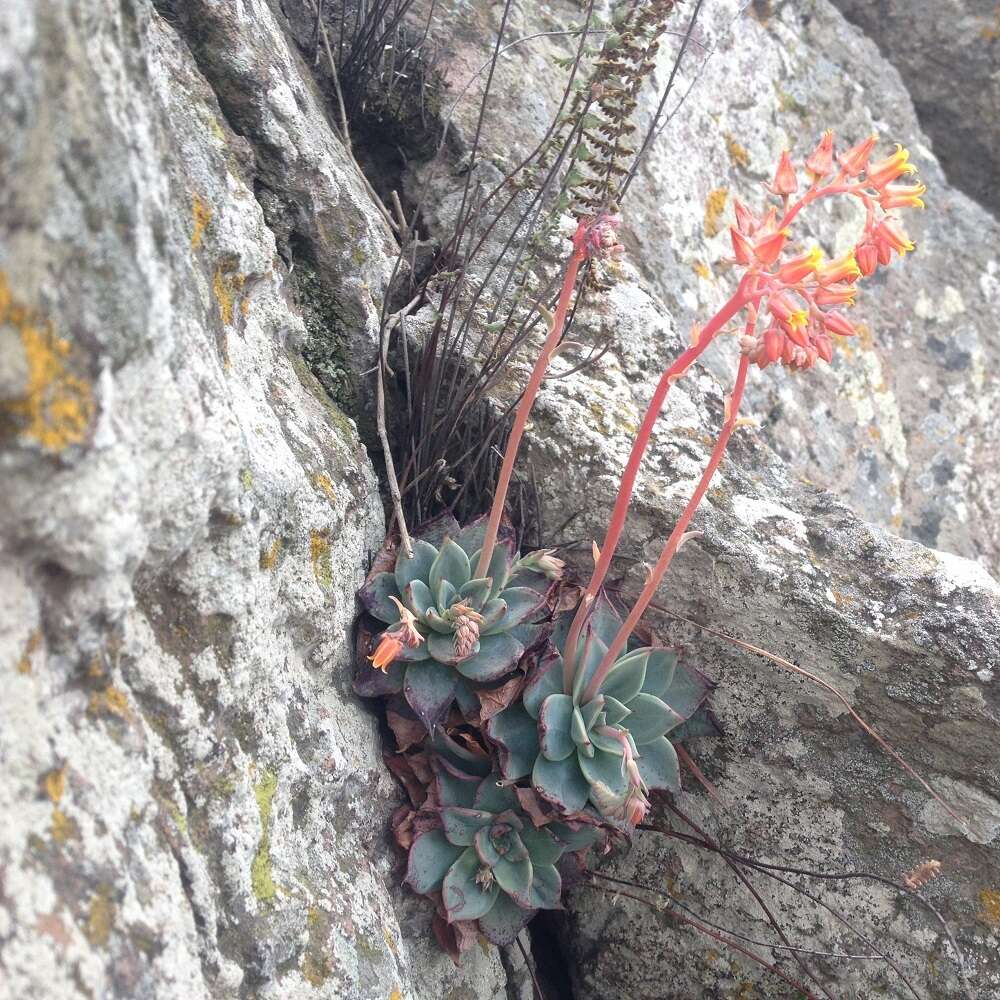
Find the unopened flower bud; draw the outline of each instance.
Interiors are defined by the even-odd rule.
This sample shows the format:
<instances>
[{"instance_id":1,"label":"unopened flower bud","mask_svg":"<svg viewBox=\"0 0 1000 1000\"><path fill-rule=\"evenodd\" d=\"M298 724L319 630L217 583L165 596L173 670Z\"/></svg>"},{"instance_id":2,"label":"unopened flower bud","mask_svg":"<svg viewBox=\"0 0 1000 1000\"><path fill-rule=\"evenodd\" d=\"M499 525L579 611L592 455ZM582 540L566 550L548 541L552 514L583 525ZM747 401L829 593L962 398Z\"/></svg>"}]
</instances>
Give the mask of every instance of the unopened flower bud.
<instances>
[{"instance_id":1,"label":"unopened flower bud","mask_svg":"<svg viewBox=\"0 0 1000 1000\"><path fill-rule=\"evenodd\" d=\"M828 129L824 134L819 144L810 156L805 161L805 167L812 174L814 181L823 179L831 172L833 164L833 132Z\"/></svg>"}]
</instances>

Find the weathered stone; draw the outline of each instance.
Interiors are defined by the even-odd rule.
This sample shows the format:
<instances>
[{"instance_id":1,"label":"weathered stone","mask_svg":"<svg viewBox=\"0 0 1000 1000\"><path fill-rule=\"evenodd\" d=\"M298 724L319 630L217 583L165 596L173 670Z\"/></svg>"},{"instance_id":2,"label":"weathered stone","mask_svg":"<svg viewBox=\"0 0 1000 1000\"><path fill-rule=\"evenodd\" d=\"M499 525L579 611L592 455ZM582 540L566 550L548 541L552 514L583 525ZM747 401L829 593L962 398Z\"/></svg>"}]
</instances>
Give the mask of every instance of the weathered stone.
<instances>
[{"instance_id":1,"label":"weathered stone","mask_svg":"<svg viewBox=\"0 0 1000 1000\"><path fill-rule=\"evenodd\" d=\"M476 949L460 970L435 946L426 909L402 890L387 818L400 800L382 761L376 720L349 692L355 590L385 529L377 483L352 421L328 397L298 352L307 334L291 300L274 192L296 247L306 247L319 292L340 304L344 328L339 332L358 371L373 358L379 300L389 268L389 234L327 122L307 75L266 3L6 3L0 13L0 107L7 126L0 151L0 328L27 363L8 365L5 352L0 441L0 997L523 997L523 970L492 948ZM197 63L177 26L198 28Z\"/></svg>"}]
</instances>

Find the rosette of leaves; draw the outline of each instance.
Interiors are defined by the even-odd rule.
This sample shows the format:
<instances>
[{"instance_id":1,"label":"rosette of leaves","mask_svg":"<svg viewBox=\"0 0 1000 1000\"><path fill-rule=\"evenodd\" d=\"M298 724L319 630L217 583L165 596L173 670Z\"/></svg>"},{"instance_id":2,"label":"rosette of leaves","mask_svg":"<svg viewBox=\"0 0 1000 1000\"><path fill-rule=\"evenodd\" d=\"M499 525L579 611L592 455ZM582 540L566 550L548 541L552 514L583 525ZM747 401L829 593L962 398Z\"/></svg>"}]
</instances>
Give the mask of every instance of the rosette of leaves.
<instances>
[{"instance_id":1,"label":"rosette of leaves","mask_svg":"<svg viewBox=\"0 0 1000 1000\"><path fill-rule=\"evenodd\" d=\"M538 909L552 909L561 906L562 879L557 866L564 853L588 848L599 834L594 826L576 828L557 821L538 828L521 808L513 788L499 784L500 775L493 771L484 776L467 774L447 759L436 759L439 826L419 832L410 847L406 880L417 893L433 895L439 892L448 922L477 921L482 935L499 946L510 944Z\"/></svg>"},{"instance_id":2,"label":"rosette of leaves","mask_svg":"<svg viewBox=\"0 0 1000 1000\"><path fill-rule=\"evenodd\" d=\"M499 680L514 669L527 648L540 637L540 627L534 623L544 604L551 583L544 574L531 569L531 555L521 559L509 534L497 541L486 576L473 578L485 532L485 518L460 529L454 520L439 522L433 531L413 541L411 558L400 551L392 571L375 573L358 593L363 605L372 616L391 627L399 622L399 611L391 598L399 600L416 618L416 628L424 640L415 647L404 647L384 675L364 666L354 685L363 696L401 693L429 731L440 721L455 697L464 711L473 711L477 704L472 688Z\"/></svg>"},{"instance_id":3,"label":"rosette of leaves","mask_svg":"<svg viewBox=\"0 0 1000 1000\"><path fill-rule=\"evenodd\" d=\"M557 628L552 651L534 666L520 701L489 719L485 733L497 745L503 778L511 781L527 776L538 793L569 816L590 805L606 818L618 819L632 785L626 758L631 755L647 788L677 791L680 787L678 758L669 736L692 719L697 732L711 731L713 724L704 705L712 686L697 672L680 664L674 649L645 647L629 649L618 659L595 693L588 695L587 687L622 621L607 600L601 596L582 635L578 666L569 692L564 691L562 643L566 629Z\"/></svg>"}]
</instances>

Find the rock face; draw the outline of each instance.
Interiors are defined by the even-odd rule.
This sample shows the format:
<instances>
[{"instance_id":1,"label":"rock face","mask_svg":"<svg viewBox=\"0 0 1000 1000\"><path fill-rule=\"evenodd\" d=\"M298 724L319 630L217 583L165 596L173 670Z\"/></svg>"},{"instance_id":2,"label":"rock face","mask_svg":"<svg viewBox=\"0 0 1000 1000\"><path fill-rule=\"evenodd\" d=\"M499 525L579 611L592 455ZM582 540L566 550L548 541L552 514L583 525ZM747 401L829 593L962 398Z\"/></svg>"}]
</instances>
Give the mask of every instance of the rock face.
<instances>
[{"instance_id":1,"label":"rock face","mask_svg":"<svg viewBox=\"0 0 1000 1000\"><path fill-rule=\"evenodd\" d=\"M457 971L433 944L425 910L403 896L386 827L399 796L381 761L376 721L348 692L355 589L384 530L376 479L352 422L331 400L300 357L308 336L287 277L293 260L340 317L327 342L359 369L371 365L378 303L389 269L390 235L328 123L307 72L266 3L148 4L89 0L79 4L14 2L0 12L0 101L8 127L0 158L0 387L2 428L0 524L0 656L5 690L0 709L3 829L0 835L0 996L14 998L113 997L512 997L524 972L489 949ZM322 312L302 282L296 290L308 318Z\"/></svg>"},{"instance_id":2,"label":"rock face","mask_svg":"<svg viewBox=\"0 0 1000 1000\"><path fill-rule=\"evenodd\" d=\"M12 1L0 13L0 106L9 125L0 149L0 655L6 692L0 706L0 997L527 999L532 993L519 954L474 948L457 970L432 941L427 908L404 891L386 827L399 796L381 762L377 722L348 691L354 592L385 529L375 475L347 409L366 432L365 380L395 244L330 121L336 118L287 32L308 40L308 5L245 0ZM821 378L759 377L751 404L764 427L739 435L662 594L671 611L784 655L832 684L970 819L964 832L862 734L834 699L690 624L659 623L720 686L716 703L727 737L690 747L724 802L717 804L690 781L678 807L728 847L765 860L834 872L863 869L894 880L927 856L941 860L944 874L924 890L954 928L975 997L1000 991L1000 776L998 760L1000 589L978 562L996 558L996 448L997 228L989 214L946 186L896 73L827 3L752 5L757 17L736 20L737 2L707 5L676 94L702 76L658 143L626 205L632 265L579 322L613 342L599 364L545 386L528 447L553 524L575 514L571 535L600 538L630 439L654 377L725 290L721 222L735 192L765 178L782 146L811 141L825 126L856 134L873 127L910 145L934 194L917 255L861 300L873 336ZM577 999L785 994L783 984L660 915L581 886L560 929ZM677 386L655 435L624 545L635 564L653 558L711 448L731 370L724 351ZM959 997L960 980L940 926L885 884L808 884L887 950L923 997ZM712 854L646 832L604 871L673 889L700 915L755 940L771 935L753 900ZM496 74L499 113L483 139L490 157L514 156L541 131L562 86L551 61L565 41L548 37L513 49ZM859 954L867 947L812 901L754 877L797 944L815 951ZM455 92L483 62L496 26L492 7L441 4L446 70ZM901 995L904 988L883 962L806 958L833 996ZM518 36L577 23L578 4L519 7L509 25ZM464 178L446 163L430 225ZM453 118L456 150L472 135L471 101ZM854 219L834 217L816 226L846 242Z\"/></svg>"},{"instance_id":3,"label":"rock face","mask_svg":"<svg viewBox=\"0 0 1000 1000\"><path fill-rule=\"evenodd\" d=\"M1000 197L995 180L1000 170L1000 131L996 111L1000 104L1000 13L994 0L947 0L929 5L890 0L874 4L851 0L834 0L836 6L875 41L886 58L897 68L907 82L921 120L952 183L994 211L1000 210Z\"/></svg>"}]
</instances>

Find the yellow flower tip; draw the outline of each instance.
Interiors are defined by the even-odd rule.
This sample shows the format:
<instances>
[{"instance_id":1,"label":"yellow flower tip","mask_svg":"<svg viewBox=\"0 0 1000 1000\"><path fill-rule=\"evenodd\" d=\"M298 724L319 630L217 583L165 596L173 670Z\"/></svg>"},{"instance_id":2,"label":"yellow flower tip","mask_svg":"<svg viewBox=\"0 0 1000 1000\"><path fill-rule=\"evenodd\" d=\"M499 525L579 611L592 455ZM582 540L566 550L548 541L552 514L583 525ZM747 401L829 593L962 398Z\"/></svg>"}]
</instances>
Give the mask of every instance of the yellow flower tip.
<instances>
[{"instance_id":1,"label":"yellow flower tip","mask_svg":"<svg viewBox=\"0 0 1000 1000\"><path fill-rule=\"evenodd\" d=\"M799 327L806 328L808 318L808 314L806 310L797 310L790 314L787 321L789 326L794 327L792 328Z\"/></svg>"}]
</instances>

